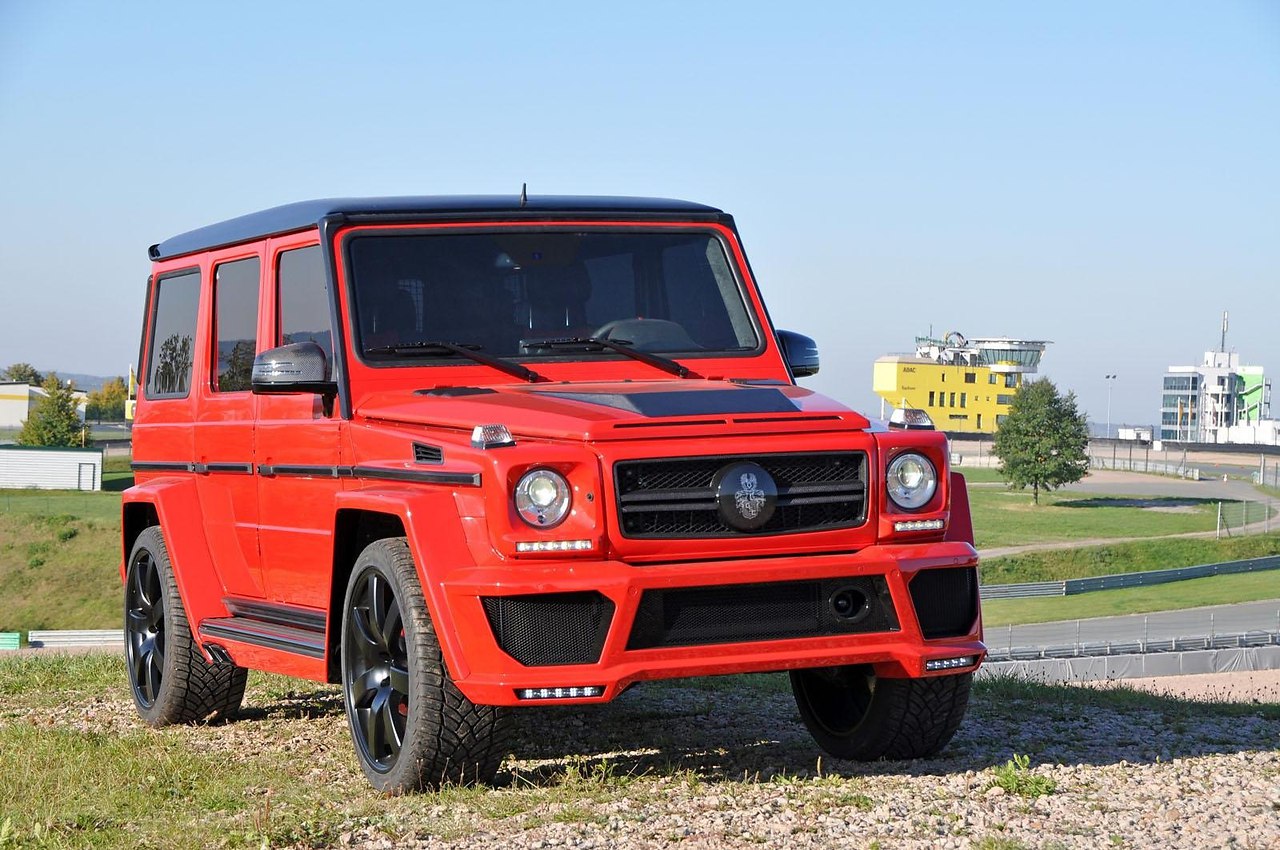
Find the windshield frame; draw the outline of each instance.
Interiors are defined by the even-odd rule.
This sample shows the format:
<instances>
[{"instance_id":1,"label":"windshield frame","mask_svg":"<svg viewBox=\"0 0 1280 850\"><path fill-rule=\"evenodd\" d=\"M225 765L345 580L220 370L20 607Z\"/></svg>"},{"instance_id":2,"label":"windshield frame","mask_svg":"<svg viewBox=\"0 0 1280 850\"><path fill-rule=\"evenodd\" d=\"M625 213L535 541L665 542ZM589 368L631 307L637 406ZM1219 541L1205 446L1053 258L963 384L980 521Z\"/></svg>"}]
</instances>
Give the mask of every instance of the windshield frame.
<instances>
[{"instance_id":1,"label":"windshield frame","mask_svg":"<svg viewBox=\"0 0 1280 850\"><path fill-rule=\"evenodd\" d=\"M499 230L512 233L602 233L615 234L694 233L715 240L719 246L733 281L738 298L756 341L752 349L708 349L685 352L654 351L660 356L676 361L758 357L767 350L770 333L762 323L762 304L753 297L740 263L741 249L730 242L731 229L717 223L678 222L536 221L507 220L479 222L440 222L353 223L339 232L336 246L346 310L345 329L351 353L362 366L374 369L429 368L474 366L475 362L461 356L441 356L428 359L405 357L367 357L362 336L351 247L355 240L368 235L397 238L445 235L484 235ZM612 364L638 362L625 355L609 351L551 351L541 353L490 354L515 363L547 364L592 362ZM449 340L456 343L467 340Z\"/></svg>"}]
</instances>

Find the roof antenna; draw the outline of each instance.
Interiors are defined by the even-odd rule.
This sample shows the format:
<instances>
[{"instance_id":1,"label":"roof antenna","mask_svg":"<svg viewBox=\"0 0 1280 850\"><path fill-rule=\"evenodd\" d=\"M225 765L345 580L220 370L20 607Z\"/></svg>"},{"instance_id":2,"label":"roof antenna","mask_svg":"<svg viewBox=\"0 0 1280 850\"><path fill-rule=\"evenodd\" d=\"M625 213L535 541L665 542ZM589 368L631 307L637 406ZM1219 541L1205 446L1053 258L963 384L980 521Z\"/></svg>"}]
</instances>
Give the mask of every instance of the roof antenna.
<instances>
[{"instance_id":1,"label":"roof antenna","mask_svg":"<svg viewBox=\"0 0 1280 850\"><path fill-rule=\"evenodd\" d=\"M519 200L520 200L520 208L522 209L527 206L527 183L522 183L522 187Z\"/></svg>"}]
</instances>

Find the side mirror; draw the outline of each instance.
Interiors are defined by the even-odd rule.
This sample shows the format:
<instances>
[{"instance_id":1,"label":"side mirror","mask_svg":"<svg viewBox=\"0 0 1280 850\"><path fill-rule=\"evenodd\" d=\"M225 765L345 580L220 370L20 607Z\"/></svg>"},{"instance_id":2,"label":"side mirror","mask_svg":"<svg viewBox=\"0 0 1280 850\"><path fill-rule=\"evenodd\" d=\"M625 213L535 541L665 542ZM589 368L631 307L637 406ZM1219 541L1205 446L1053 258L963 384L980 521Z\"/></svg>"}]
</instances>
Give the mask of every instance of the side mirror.
<instances>
[{"instance_id":1,"label":"side mirror","mask_svg":"<svg viewBox=\"0 0 1280 850\"><path fill-rule=\"evenodd\" d=\"M337 394L337 384L330 379L329 363L322 348L312 340L285 345L265 351L255 357L251 377L252 391L256 394L312 393L331 397Z\"/></svg>"},{"instance_id":2,"label":"side mirror","mask_svg":"<svg viewBox=\"0 0 1280 850\"><path fill-rule=\"evenodd\" d=\"M779 330L777 334L782 353L794 377L798 378L811 376L817 374L819 370L819 354L815 341L811 338L798 333L786 330Z\"/></svg>"}]
</instances>

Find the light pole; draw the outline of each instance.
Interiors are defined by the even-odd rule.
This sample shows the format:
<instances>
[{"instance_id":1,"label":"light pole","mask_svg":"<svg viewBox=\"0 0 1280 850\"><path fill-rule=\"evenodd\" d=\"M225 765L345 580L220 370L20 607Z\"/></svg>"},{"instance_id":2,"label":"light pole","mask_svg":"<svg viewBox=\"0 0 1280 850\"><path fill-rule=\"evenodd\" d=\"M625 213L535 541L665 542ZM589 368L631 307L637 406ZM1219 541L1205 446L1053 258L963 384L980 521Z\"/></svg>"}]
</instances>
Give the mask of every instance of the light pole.
<instances>
[{"instance_id":1,"label":"light pole","mask_svg":"<svg viewBox=\"0 0 1280 850\"><path fill-rule=\"evenodd\" d=\"M1106 435L1109 440L1111 436L1111 394L1114 381L1118 376L1115 374L1108 374L1103 376L1107 383L1107 426Z\"/></svg>"}]
</instances>

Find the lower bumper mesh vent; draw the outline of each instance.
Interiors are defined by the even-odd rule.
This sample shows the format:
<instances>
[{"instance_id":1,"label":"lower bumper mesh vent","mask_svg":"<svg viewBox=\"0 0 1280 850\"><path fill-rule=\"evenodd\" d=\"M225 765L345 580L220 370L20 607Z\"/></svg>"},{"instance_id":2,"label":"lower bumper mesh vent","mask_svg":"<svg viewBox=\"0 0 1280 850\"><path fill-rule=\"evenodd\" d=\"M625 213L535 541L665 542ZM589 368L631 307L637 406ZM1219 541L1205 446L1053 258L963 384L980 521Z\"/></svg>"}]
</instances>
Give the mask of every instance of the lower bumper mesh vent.
<instances>
[{"instance_id":1,"label":"lower bumper mesh vent","mask_svg":"<svg viewBox=\"0 0 1280 850\"><path fill-rule=\"evenodd\" d=\"M628 643L628 650L770 640L898 630L898 623L884 578L877 576L644 591ZM851 608L832 602L838 597L855 602Z\"/></svg>"},{"instance_id":2,"label":"lower bumper mesh vent","mask_svg":"<svg viewBox=\"0 0 1280 850\"><path fill-rule=\"evenodd\" d=\"M910 595L925 639L959 637L967 635L973 627L978 608L978 587L977 570L973 567L926 569L917 574L909 584Z\"/></svg>"},{"instance_id":3,"label":"lower bumper mesh vent","mask_svg":"<svg viewBox=\"0 0 1280 850\"><path fill-rule=\"evenodd\" d=\"M498 597L481 597L485 613L499 647L510 656L525 666L544 666L598 663L615 609L611 600L595 591Z\"/></svg>"}]
</instances>

